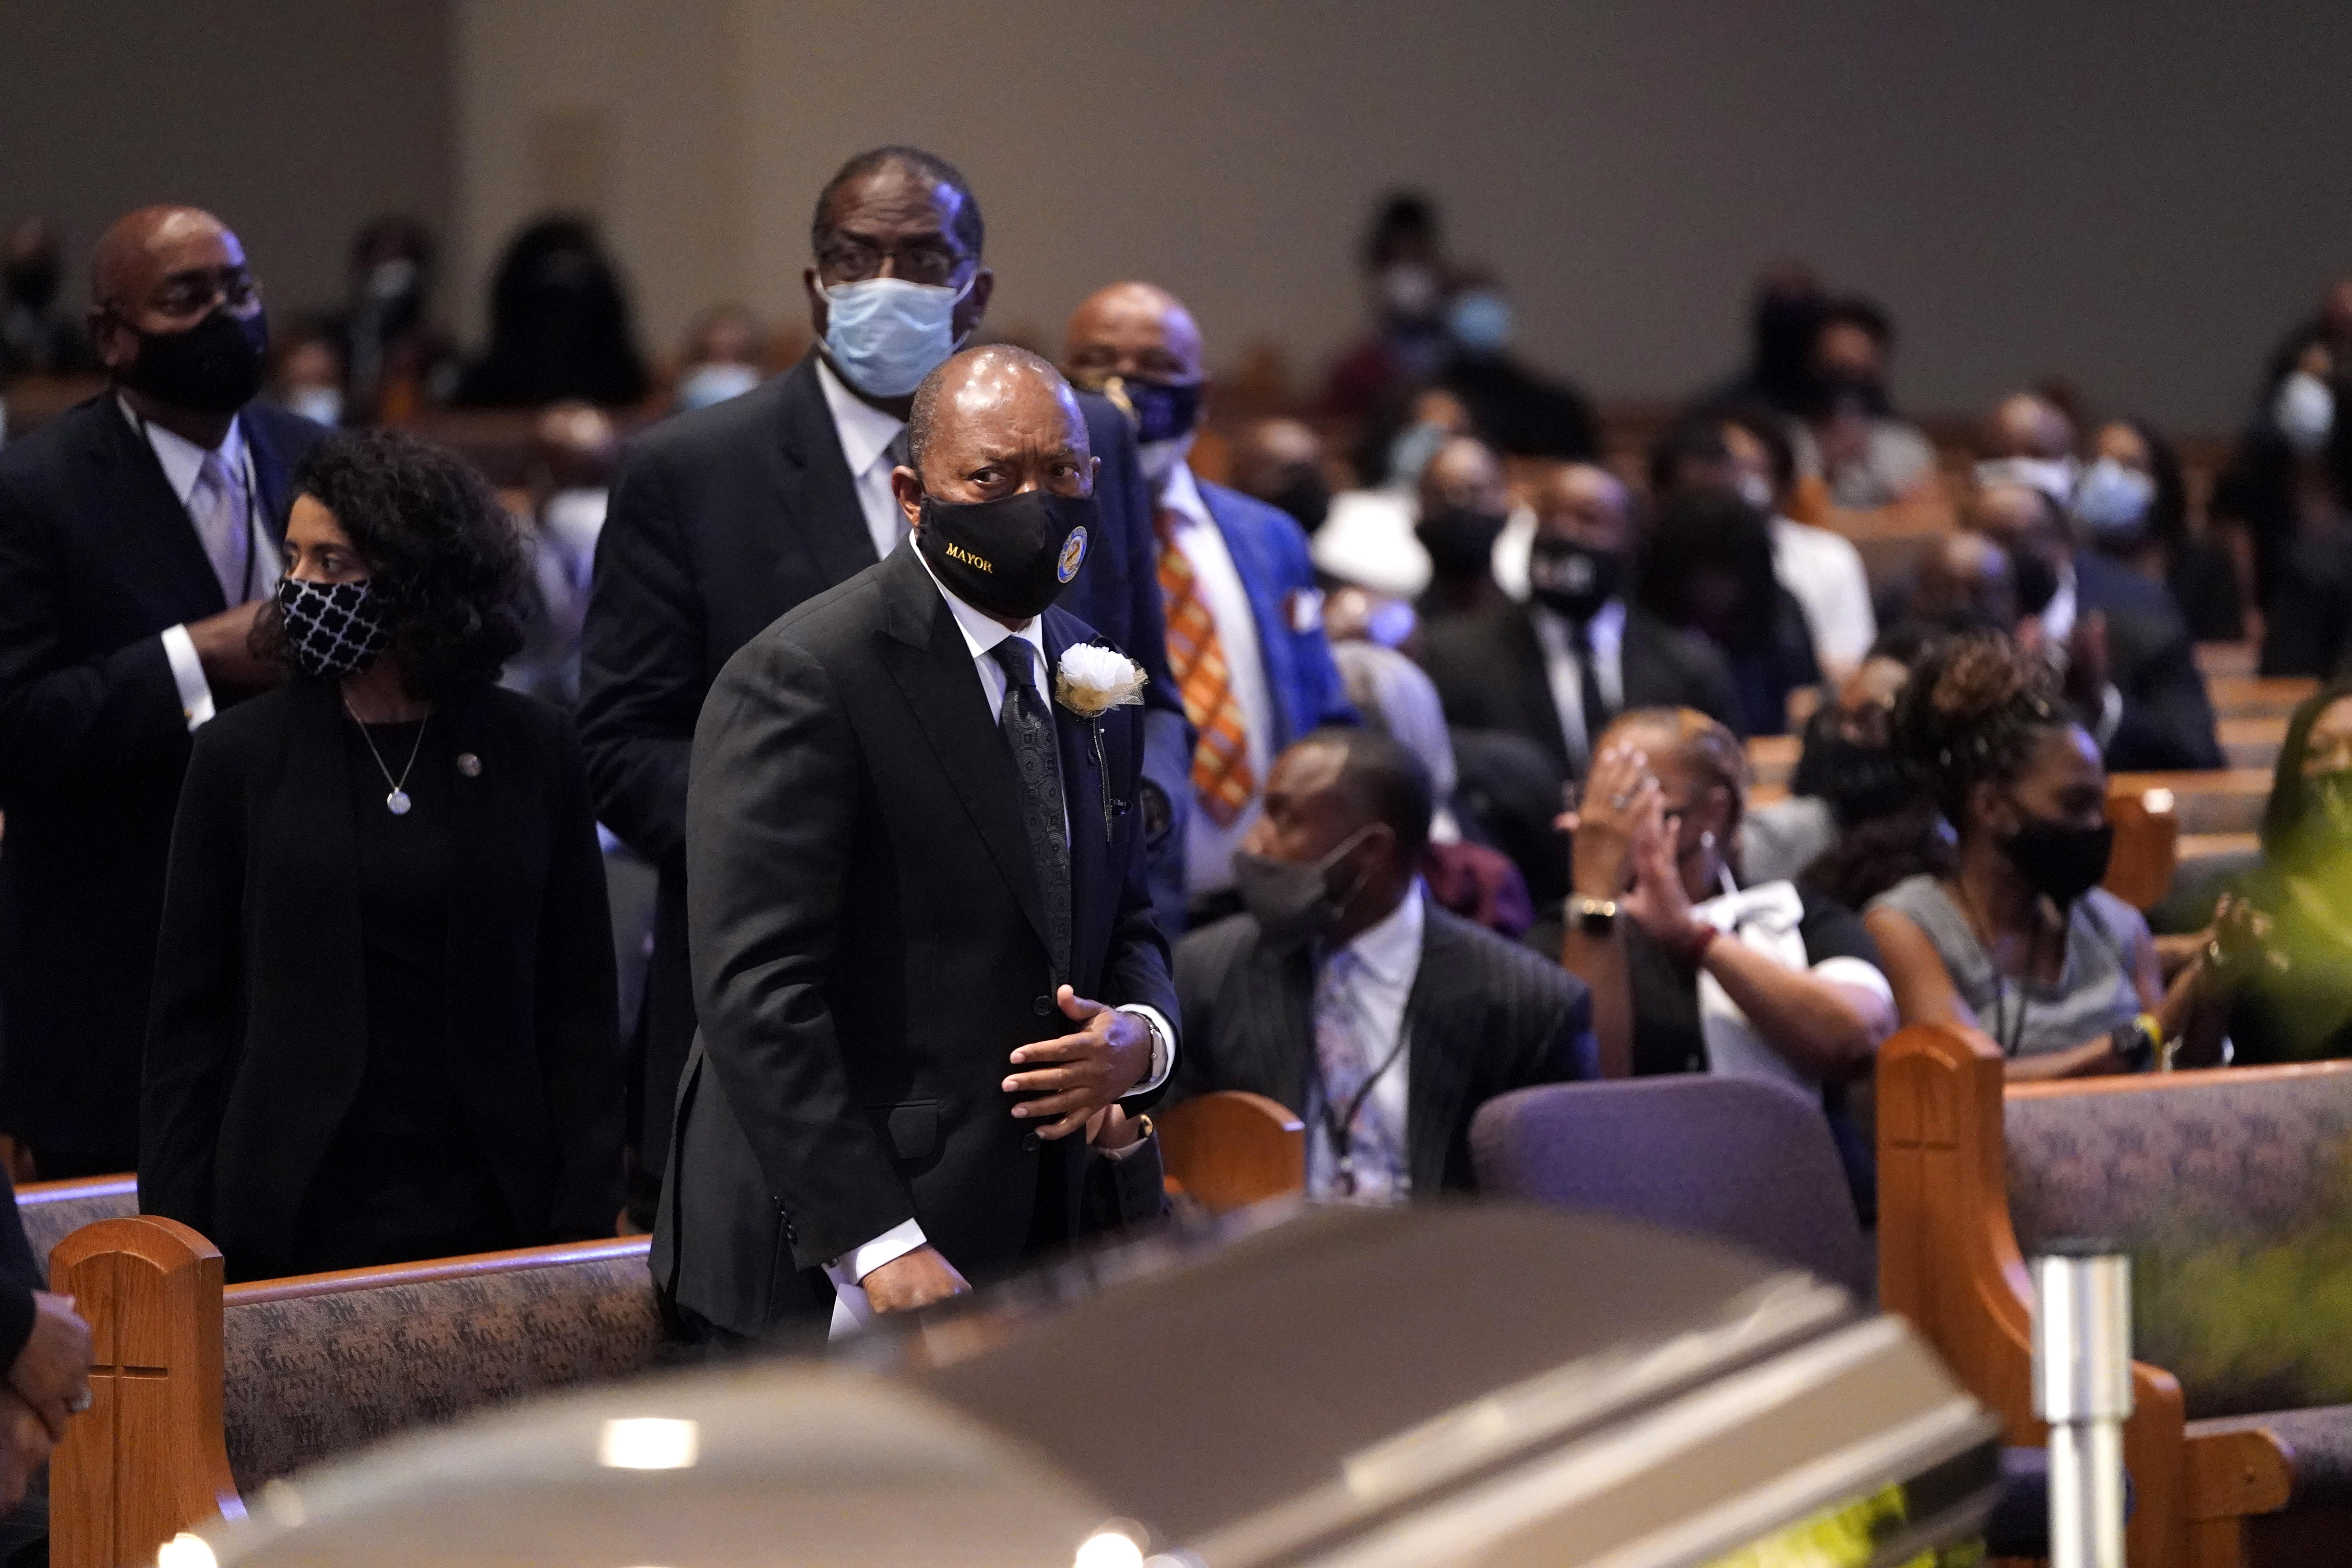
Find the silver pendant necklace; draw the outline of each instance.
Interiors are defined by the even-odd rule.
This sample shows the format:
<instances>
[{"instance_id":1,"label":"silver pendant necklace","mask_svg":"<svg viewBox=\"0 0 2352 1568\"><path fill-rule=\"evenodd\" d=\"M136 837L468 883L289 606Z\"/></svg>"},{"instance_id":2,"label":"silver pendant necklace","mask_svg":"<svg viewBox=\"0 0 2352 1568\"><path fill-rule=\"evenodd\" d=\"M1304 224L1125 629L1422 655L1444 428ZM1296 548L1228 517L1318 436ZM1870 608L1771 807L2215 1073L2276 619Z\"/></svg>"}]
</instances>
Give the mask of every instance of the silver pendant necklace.
<instances>
[{"instance_id":1,"label":"silver pendant necklace","mask_svg":"<svg viewBox=\"0 0 2352 1568\"><path fill-rule=\"evenodd\" d=\"M412 747L412 754L396 781L392 774L365 724L352 709L346 697L342 705L360 730L363 740L390 788L385 799L386 808L396 816L405 816L412 809L413 802L404 786L420 752L425 726L429 722L430 713L419 721L418 733Z\"/></svg>"}]
</instances>

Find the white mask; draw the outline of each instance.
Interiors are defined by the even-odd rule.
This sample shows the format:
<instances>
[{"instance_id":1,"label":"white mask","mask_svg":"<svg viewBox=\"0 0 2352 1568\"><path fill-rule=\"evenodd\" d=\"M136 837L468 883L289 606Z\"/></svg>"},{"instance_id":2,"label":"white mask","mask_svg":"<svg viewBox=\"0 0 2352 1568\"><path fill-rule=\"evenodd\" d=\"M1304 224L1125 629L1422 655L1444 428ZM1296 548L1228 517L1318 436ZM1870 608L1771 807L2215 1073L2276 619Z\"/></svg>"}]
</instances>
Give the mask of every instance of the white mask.
<instances>
[{"instance_id":1,"label":"white mask","mask_svg":"<svg viewBox=\"0 0 2352 1568\"><path fill-rule=\"evenodd\" d=\"M695 366L681 378L675 395L678 409L690 410L710 406L752 390L760 384L760 374L751 366L730 363L708 363Z\"/></svg>"},{"instance_id":2,"label":"white mask","mask_svg":"<svg viewBox=\"0 0 2352 1568\"><path fill-rule=\"evenodd\" d=\"M2334 393L2326 382L2308 372L2297 371L2282 383L2273 400L2271 412L2273 422L2291 448L2299 455L2310 456L2326 447L2332 431L2335 410Z\"/></svg>"},{"instance_id":3,"label":"white mask","mask_svg":"<svg viewBox=\"0 0 2352 1568\"><path fill-rule=\"evenodd\" d=\"M882 277L825 288L823 292L828 305L825 352L835 369L855 388L872 397L893 398L910 395L928 374L954 353L961 342L953 331L953 313L977 279L977 271L961 290Z\"/></svg>"},{"instance_id":4,"label":"white mask","mask_svg":"<svg viewBox=\"0 0 2352 1568\"><path fill-rule=\"evenodd\" d=\"M2018 485L2042 491L2062 509L2069 508L2081 470L2079 460L2070 456L2063 458L2008 458L1979 461L1974 468L1974 479L1979 489L2004 485Z\"/></svg>"},{"instance_id":5,"label":"white mask","mask_svg":"<svg viewBox=\"0 0 2352 1568\"><path fill-rule=\"evenodd\" d=\"M339 426L344 396L340 389L330 386L307 386L289 390L284 405L289 411L315 423L331 427Z\"/></svg>"},{"instance_id":6,"label":"white mask","mask_svg":"<svg viewBox=\"0 0 2352 1568\"><path fill-rule=\"evenodd\" d=\"M2112 458L2101 458L2088 468L2077 487L2073 502L2073 515L2095 541L2114 543L2130 542L2145 534L2147 517L2156 494L2156 483L2148 474L2126 466Z\"/></svg>"},{"instance_id":7,"label":"white mask","mask_svg":"<svg viewBox=\"0 0 2352 1568\"><path fill-rule=\"evenodd\" d=\"M1751 472L1741 472L1736 482L1735 489L1741 499L1752 507L1768 513L1772 510L1774 496L1771 482L1762 475Z\"/></svg>"},{"instance_id":8,"label":"white mask","mask_svg":"<svg viewBox=\"0 0 2352 1568\"><path fill-rule=\"evenodd\" d=\"M1179 465L1184 461L1194 443L1196 432L1187 432L1182 436L1139 444L1137 448L1139 465L1148 485L1156 493L1161 489Z\"/></svg>"}]
</instances>

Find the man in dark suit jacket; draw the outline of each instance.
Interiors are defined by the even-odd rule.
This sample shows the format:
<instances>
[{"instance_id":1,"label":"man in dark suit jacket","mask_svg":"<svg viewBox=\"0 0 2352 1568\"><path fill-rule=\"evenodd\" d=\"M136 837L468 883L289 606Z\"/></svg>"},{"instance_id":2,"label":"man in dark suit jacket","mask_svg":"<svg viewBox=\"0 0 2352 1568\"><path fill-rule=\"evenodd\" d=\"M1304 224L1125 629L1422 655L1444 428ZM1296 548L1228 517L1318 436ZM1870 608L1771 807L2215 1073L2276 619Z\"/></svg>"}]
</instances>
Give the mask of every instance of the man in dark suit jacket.
<instances>
[{"instance_id":1,"label":"man in dark suit jacket","mask_svg":"<svg viewBox=\"0 0 2352 1568\"><path fill-rule=\"evenodd\" d=\"M2077 549L2055 496L2028 484L2005 481L1985 485L1970 499L1966 525L2004 548L2016 566L2020 598L2043 640L2066 648L2068 693L2081 708L2111 771L2219 769L2227 765L2188 624L2166 588L2094 549Z\"/></svg>"},{"instance_id":2,"label":"man in dark suit jacket","mask_svg":"<svg viewBox=\"0 0 2352 1568\"><path fill-rule=\"evenodd\" d=\"M695 1026L687 963L685 833L688 756L697 717L720 668L774 618L890 554L902 533L888 483L915 383L979 326L992 288L979 207L963 177L940 158L893 146L853 158L819 195L805 288L819 346L790 372L736 399L663 422L625 451L600 542L583 636L580 726L600 820L659 869L654 942L633 1071L635 1144L647 1177L662 1168L677 1079ZM1150 515L1126 421L1107 401L1081 399L1100 470L1096 488L1102 522L1066 605L1146 663L1157 795L1146 806L1178 805L1190 745L1163 657ZM1168 900L1181 909L1181 824L1155 825ZM937 318L918 322L897 305L908 299Z\"/></svg>"},{"instance_id":3,"label":"man in dark suit jacket","mask_svg":"<svg viewBox=\"0 0 2352 1568\"><path fill-rule=\"evenodd\" d=\"M141 1059L169 843L191 733L220 707L277 678L247 647L255 614L277 583L292 466L324 430L250 399L260 387L267 326L241 245L215 217L171 205L129 214L102 237L93 262L92 335L113 386L0 451L0 804L8 826L0 858L0 1004L6 1033L0 1068L0 1130L30 1145L45 1178L127 1170L137 1161Z\"/></svg>"},{"instance_id":4,"label":"man in dark suit jacket","mask_svg":"<svg viewBox=\"0 0 2352 1568\"><path fill-rule=\"evenodd\" d=\"M1235 490L1196 478L1186 462L1200 421L1206 379L1201 332L1181 300L1155 285L1132 282L1111 285L1083 300L1067 324L1064 367L1076 384L1106 393L1136 423L1140 463L1151 493L1157 542L1154 573L1167 625L1169 667L1194 734L1185 850L1185 888L1192 919L1231 911L1231 855L1255 820L1265 777L1275 757L1297 737L1327 724L1357 722L1329 649L1305 533L1287 514ZM1163 930L1174 936L1184 925L1163 910Z\"/></svg>"},{"instance_id":5,"label":"man in dark suit jacket","mask_svg":"<svg viewBox=\"0 0 2352 1568\"><path fill-rule=\"evenodd\" d=\"M697 728L686 837L699 1036L687 1069L655 1242L654 1274L690 1337L719 1342L772 1334L833 1297L836 1325L929 1303L1066 1240L1079 1225L1087 1130L1123 1097L1151 1098L1173 1062L1175 999L1143 877L1140 709L1113 705L1089 720L1067 678L1094 629L1049 604L1091 547L1093 465L1078 404L1053 368L1018 348L991 347L958 355L924 382L910 414L910 462L893 480L914 536L883 562L785 616L727 662ZM1089 649L1131 689L1141 671L1121 654Z\"/></svg>"},{"instance_id":6,"label":"man in dark suit jacket","mask_svg":"<svg viewBox=\"0 0 2352 1568\"><path fill-rule=\"evenodd\" d=\"M1417 876L1433 807L1428 776L1417 760L1390 737L1364 730L1328 730L1308 737L1284 752L1267 786L1265 811L1237 865L1249 911L1188 935L1176 950L1176 977L1188 1032L1171 1097L1238 1089L1265 1095L1305 1114L1309 1128L1307 1189L1312 1195L1389 1199L1473 1185L1468 1131L1476 1108L1496 1093L1594 1073L1587 988L1553 962L1434 907Z\"/></svg>"}]
</instances>

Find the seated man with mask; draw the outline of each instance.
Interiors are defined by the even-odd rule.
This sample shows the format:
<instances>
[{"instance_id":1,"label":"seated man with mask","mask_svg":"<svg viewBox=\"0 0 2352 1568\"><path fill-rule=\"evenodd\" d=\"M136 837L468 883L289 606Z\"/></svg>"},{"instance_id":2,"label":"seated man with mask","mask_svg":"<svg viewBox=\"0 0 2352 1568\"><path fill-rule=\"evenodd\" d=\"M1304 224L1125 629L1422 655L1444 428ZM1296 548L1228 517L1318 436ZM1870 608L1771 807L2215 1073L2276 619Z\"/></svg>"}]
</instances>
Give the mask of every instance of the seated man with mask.
<instances>
[{"instance_id":1,"label":"seated man with mask","mask_svg":"<svg viewBox=\"0 0 2352 1568\"><path fill-rule=\"evenodd\" d=\"M1195 734L1184 859L1192 919L1230 912L1233 852L1256 818L1266 769L1290 740L1323 725L1355 721L1322 626L1322 605L1301 528L1286 514L1230 489L1196 479L1185 461L1199 426L1205 380L1201 333L1182 302L1153 285L1132 281L1106 288L1082 301L1067 326L1065 367L1074 383L1122 404L1137 426L1139 462L1154 500L1158 581L1164 612L1170 669Z\"/></svg>"},{"instance_id":2,"label":"seated man with mask","mask_svg":"<svg viewBox=\"0 0 2352 1568\"><path fill-rule=\"evenodd\" d=\"M1176 949L1176 982L1187 1035L1170 1095L1173 1099L1234 1089L1263 1094L1302 1112L1308 1123L1307 1192L1313 1197L1381 1203L1473 1185L1467 1131L1480 1104L1507 1090L1595 1075L1589 995L1583 984L1534 952L1433 906L1418 874L1433 811L1431 782L1421 762L1391 737L1360 728L1318 731L1283 752L1267 784L1265 811L1234 863L1246 912L1190 934Z\"/></svg>"}]
</instances>

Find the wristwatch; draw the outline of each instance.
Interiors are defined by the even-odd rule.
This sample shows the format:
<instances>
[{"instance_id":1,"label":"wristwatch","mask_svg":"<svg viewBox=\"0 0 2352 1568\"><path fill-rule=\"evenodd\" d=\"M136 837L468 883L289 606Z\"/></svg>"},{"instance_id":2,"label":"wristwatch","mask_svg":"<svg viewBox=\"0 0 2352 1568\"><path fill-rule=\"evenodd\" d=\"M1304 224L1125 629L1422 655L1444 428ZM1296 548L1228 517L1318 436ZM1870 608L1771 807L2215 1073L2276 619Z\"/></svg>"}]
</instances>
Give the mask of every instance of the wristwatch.
<instances>
[{"instance_id":1,"label":"wristwatch","mask_svg":"<svg viewBox=\"0 0 2352 1568\"><path fill-rule=\"evenodd\" d=\"M2129 1072L2145 1071L2163 1047L2161 1026L2153 1015L2144 1013L2129 1024L2116 1029L2111 1037L2111 1049Z\"/></svg>"},{"instance_id":2,"label":"wristwatch","mask_svg":"<svg viewBox=\"0 0 2352 1568\"><path fill-rule=\"evenodd\" d=\"M1568 900L1567 913L1570 921L1584 934L1597 938L1606 938L1613 932L1619 911L1617 901L1578 896Z\"/></svg>"}]
</instances>

